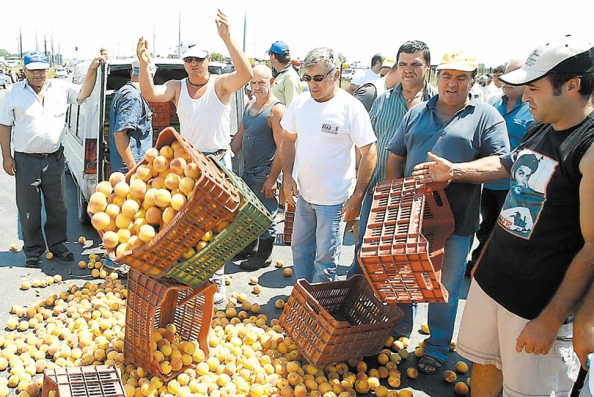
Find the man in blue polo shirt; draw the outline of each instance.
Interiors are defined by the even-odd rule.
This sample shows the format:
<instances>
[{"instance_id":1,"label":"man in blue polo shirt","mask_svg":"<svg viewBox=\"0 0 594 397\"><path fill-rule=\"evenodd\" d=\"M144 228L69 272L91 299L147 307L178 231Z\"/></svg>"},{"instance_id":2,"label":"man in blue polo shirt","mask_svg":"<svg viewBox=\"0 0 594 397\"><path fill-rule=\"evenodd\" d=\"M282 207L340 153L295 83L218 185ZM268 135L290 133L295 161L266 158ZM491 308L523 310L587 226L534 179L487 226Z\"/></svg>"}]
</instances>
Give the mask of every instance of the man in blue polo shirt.
<instances>
[{"instance_id":1,"label":"man in blue polo shirt","mask_svg":"<svg viewBox=\"0 0 594 397\"><path fill-rule=\"evenodd\" d=\"M446 54L437 69L438 95L412 108L406 115L388 146L389 154L386 167L386 180L411 176L414 166L427 161L427 153L431 152L455 161L466 161L509 152L509 142L504 120L494 107L469 97L477 72L477 64L474 58L468 56L463 52ZM431 336L425 340L425 356L421 358L418 365L421 372L433 374L439 371L449 351L457 309L460 286L464 276L466 260L479 219L480 184L452 183L445 190L455 221L455 231L445 242L441 276L441 281L449 293L448 303L429 304L428 320Z\"/></svg>"}]
</instances>

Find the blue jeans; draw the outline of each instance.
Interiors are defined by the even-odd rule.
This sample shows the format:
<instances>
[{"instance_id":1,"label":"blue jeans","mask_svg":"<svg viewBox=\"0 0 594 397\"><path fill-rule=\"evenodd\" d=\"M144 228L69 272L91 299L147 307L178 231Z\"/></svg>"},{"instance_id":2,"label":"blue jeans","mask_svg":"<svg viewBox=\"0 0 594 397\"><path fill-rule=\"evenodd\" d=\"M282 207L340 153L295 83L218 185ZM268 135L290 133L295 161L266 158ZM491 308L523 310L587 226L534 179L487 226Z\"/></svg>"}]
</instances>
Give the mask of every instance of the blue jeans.
<instances>
[{"instance_id":1,"label":"blue jeans","mask_svg":"<svg viewBox=\"0 0 594 397\"><path fill-rule=\"evenodd\" d=\"M358 238L355 245L354 256L353 262L347 271L346 277L347 279L357 274L364 274L358 260L358 255L362 245L363 239L367 226L373 200L373 192L366 192L363 199L360 214L360 220L358 234Z\"/></svg>"},{"instance_id":2,"label":"blue jeans","mask_svg":"<svg viewBox=\"0 0 594 397\"><path fill-rule=\"evenodd\" d=\"M445 360L448 355L452 338L457 310L461 286L464 276L466 261L468 255L471 247L472 236L463 236L452 234L445 242L441 278L441 282L449 293L448 303L430 303L428 307L428 324L431 332L430 337L425 340L424 349L425 355L431 356L440 360Z\"/></svg>"},{"instance_id":3,"label":"blue jeans","mask_svg":"<svg viewBox=\"0 0 594 397\"><path fill-rule=\"evenodd\" d=\"M276 217L278 209L278 197L276 196L272 198L266 198L265 195L262 191L263 186L270 173L270 167L264 167L263 169L255 173L244 172L242 178L248 186L271 214L273 221L270 227L259 238L263 240L276 240Z\"/></svg>"},{"instance_id":4,"label":"blue jeans","mask_svg":"<svg viewBox=\"0 0 594 397\"><path fill-rule=\"evenodd\" d=\"M296 279L303 278L310 282L324 282L336 280L336 273L342 246L342 238L345 226L341 212L344 204L330 205L321 205L311 204L300 197L297 199L291 246Z\"/></svg>"}]
</instances>

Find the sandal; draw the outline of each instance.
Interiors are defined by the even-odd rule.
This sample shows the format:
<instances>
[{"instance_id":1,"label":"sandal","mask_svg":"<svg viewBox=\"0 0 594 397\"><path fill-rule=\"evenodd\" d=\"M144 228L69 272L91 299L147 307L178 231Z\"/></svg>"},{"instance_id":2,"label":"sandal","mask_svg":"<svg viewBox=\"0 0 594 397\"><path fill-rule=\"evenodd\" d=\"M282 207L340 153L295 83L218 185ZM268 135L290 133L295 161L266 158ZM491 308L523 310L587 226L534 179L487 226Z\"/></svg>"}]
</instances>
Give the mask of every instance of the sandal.
<instances>
[{"instance_id":1,"label":"sandal","mask_svg":"<svg viewBox=\"0 0 594 397\"><path fill-rule=\"evenodd\" d=\"M64 261L73 261L74 259L74 254L70 251L62 244L56 244L56 249L52 249L51 251L54 255L56 257Z\"/></svg>"},{"instance_id":2,"label":"sandal","mask_svg":"<svg viewBox=\"0 0 594 397\"><path fill-rule=\"evenodd\" d=\"M435 374L440 371L441 367L442 367L443 361L433 357L425 355L419 360L418 367L419 371L423 373L431 375L431 374Z\"/></svg>"},{"instance_id":3,"label":"sandal","mask_svg":"<svg viewBox=\"0 0 594 397\"><path fill-rule=\"evenodd\" d=\"M26 267L31 268L37 268L39 263L39 256L28 256L30 257L26 257L26 261L25 263Z\"/></svg>"}]
</instances>

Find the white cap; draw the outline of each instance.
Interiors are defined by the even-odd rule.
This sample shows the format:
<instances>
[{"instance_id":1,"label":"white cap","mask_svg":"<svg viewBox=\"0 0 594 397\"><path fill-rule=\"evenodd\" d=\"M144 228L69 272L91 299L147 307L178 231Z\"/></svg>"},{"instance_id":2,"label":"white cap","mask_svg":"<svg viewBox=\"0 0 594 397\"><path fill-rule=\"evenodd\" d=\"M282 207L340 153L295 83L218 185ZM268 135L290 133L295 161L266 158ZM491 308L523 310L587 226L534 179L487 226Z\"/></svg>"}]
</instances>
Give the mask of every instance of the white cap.
<instances>
[{"instance_id":1,"label":"white cap","mask_svg":"<svg viewBox=\"0 0 594 397\"><path fill-rule=\"evenodd\" d=\"M199 49L194 45L188 49L188 50L182 54L181 59L186 59L184 58L189 57L206 58L210 56L210 55L208 51Z\"/></svg>"},{"instance_id":2,"label":"white cap","mask_svg":"<svg viewBox=\"0 0 594 397\"><path fill-rule=\"evenodd\" d=\"M560 40L542 45L538 47L530 54L521 68L500 76L498 79L510 85L524 85L535 81L551 73L561 73L576 74L589 73L594 71L594 46L592 41L569 35Z\"/></svg>"}]
</instances>

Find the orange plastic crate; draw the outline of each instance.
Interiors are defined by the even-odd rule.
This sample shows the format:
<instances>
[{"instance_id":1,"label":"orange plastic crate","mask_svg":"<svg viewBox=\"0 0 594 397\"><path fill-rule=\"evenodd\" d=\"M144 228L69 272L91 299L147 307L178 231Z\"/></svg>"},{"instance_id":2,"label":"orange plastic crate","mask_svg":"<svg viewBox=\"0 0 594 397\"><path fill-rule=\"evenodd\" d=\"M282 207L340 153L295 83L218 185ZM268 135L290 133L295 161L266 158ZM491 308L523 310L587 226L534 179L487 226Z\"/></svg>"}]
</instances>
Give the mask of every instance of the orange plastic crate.
<instances>
[{"instance_id":1,"label":"orange plastic crate","mask_svg":"<svg viewBox=\"0 0 594 397\"><path fill-rule=\"evenodd\" d=\"M240 194L234 185L212 161L201 153L191 147L171 126L160 132L156 147L160 148L166 145L170 145L175 141L180 142L190 155L201 171L199 178L195 185L193 198L187 202L168 224L161 228L155 237L144 245L132 251L127 251L114 259L119 262L124 263L152 277L157 278L165 276L179 258L191 247L195 246L203 235L217 224L238 210L240 202ZM143 160L125 176L128 182L139 165L147 163Z\"/></svg>"},{"instance_id":2,"label":"orange plastic crate","mask_svg":"<svg viewBox=\"0 0 594 397\"><path fill-rule=\"evenodd\" d=\"M360 264L374 291L381 300L386 303L441 302L447 301L448 293L439 281L438 271L441 267L445 240L454 231L454 220L445 194L442 190L426 193L425 186L410 178L380 183L375 187L374 198L366 231L359 255Z\"/></svg>"},{"instance_id":3,"label":"orange plastic crate","mask_svg":"<svg viewBox=\"0 0 594 397\"><path fill-rule=\"evenodd\" d=\"M292 235L294 218L295 214L295 206L287 202L285 205L284 223L283 242L286 244L290 244Z\"/></svg>"},{"instance_id":4,"label":"orange plastic crate","mask_svg":"<svg viewBox=\"0 0 594 397\"><path fill-rule=\"evenodd\" d=\"M165 278L157 281L141 273L131 269L128 276L128 289L124 351L125 358L136 365L142 367L152 374L166 381L175 378L185 367L178 371L174 371L167 375L161 373L159 364L154 358L152 353L153 329L158 328L163 328L168 324L174 324L177 329L177 333L183 341L197 341L207 357L209 352L207 338L214 310L214 295L217 289L215 285L209 281L199 288L192 288Z\"/></svg>"},{"instance_id":5,"label":"orange plastic crate","mask_svg":"<svg viewBox=\"0 0 594 397\"><path fill-rule=\"evenodd\" d=\"M58 368L44 370L44 375L42 393L42 397L48 397L51 391L55 391L57 397L126 397L120 374L116 367L112 365L98 365L92 366Z\"/></svg>"},{"instance_id":6,"label":"orange plastic crate","mask_svg":"<svg viewBox=\"0 0 594 397\"><path fill-rule=\"evenodd\" d=\"M360 358L378 353L384 345L390 334L404 314L401 309L394 305L384 305L374 294L363 275L357 275L343 281L310 284L302 278L297 281L280 317L280 323L294 342L302 356L312 364L321 366L353 358Z\"/></svg>"}]
</instances>

